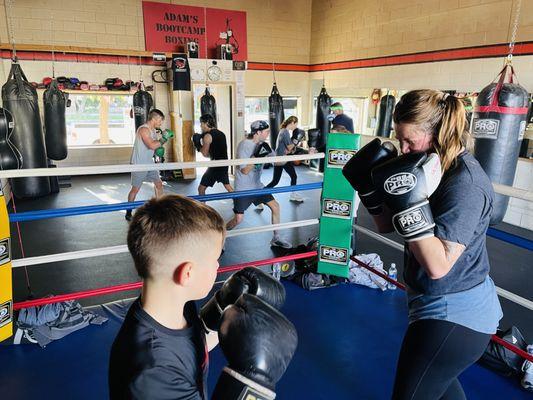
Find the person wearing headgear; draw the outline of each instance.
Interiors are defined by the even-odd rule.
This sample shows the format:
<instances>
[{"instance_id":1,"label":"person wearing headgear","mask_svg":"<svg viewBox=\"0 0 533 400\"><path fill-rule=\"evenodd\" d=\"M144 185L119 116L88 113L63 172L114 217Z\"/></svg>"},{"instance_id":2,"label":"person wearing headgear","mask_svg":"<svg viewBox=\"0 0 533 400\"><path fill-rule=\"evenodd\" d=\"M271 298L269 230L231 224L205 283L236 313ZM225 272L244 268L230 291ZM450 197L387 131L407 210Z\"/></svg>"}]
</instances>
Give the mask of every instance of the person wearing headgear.
<instances>
[{"instance_id":1,"label":"person wearing headgear","mask_svg":"<svg viewBox=\"0 0 533 400\"><path fill-rule=\"evenodd\" d=\"M298 118L295 116L289 116L286 120L282 122L280 131L277 138L276 151L276 156L284 156L294 154L295 150L300 146L305 137L305 131L297 127L298 123ZM297 183L297 176L293 162L286 162L284 163L276 163L274 166L273 177L271 182L265 186L268 188L276 187L280 180L284 169L290 177L291 181L290 185L294 187ZM292 191L288 200L296 202L303 202L304 198L300 196L297 192Z\"/></svg>"},{"instance_id":2,"label":"person wearing headgear","mask_svg":"<svg viewBox=\"0 0 533 400\"><path fill-rule=\"evenodd\" d=\"M228 160L227 142L225 134L216 128L216 123L212 115L208 114L203 114L200 118L200 123L202 134L195 133L192 138L195 147L204 157L208 157L212 160ZM233 188L229 181L228 166L220 167L209 167L202 177L201 181L198 188L199 195L205 195L207 187L211 187L217 182L222 183L228 192L233 192Z\"/></svg>"},{"instance_id":3,"label":"person wearing headgear","mask_svg":"<svg viewBox=\"0 0 533 400\"><path fill-rule=\"evenodd\" d=\"M494 194L491 181L471 153L472 140L468 131L464 104L457 97L434 90L424 89L411 91L402 96L393 113L394 127L402 155L397 157L391 143L376 139L359 150L342 172L359 193L362 202L372 215L380 233L396 230L405 240L403 277L406 283L409 314L409 325L401 346L392 399L466 399L458 377L461 373L480 358L498 326L502 313L495 286L489 275L490 268L486 245L486 235L494 203Z\"/></svg>"},{"instance_id":4,"label":"person wearing headgear","mask_svg":"<svg viewBox=\"0 0 533 400\"><path fill-rule=\"evenodd\" d=\"M153 109L148 113L147 122L139 127L136 132L130 164L154 164L154 153L160 156L164 156L164 149L163 145L172 137L170 131L166 131L158 138L157 130L161 128L165 118L163 112L157 109ZM133 202L143 183L144 182L153 182L155 190L155 197L160 197L163 193L163 186L158 170L131 172L131 188L128 194L128 202ZM125 217L126 221L130 221L132 217L132 210L127 210Z\"/></svg>"},{"instance_id":5,"label":"person wearing headgear","mask_svg":"<svg viewBox=\"0 0 533 400\"><path fill-rule=\"evenodd\" d=\"M343 105L339 102L335 102L329 107L332 113L329 118L331 121L332 125L339 125L344 127L349 133L354 133L353 119L344 114Z\"/></svg>"},{"instance_id":6,"label":"person wearing headgear","mask_svg":"<svg viewBox=\"0 0 533 400\"><path fill-rule=\"evenodd\" d=\"M259 158L276 155L266 141L270 133L270 128L268 123L263 120L258 120L251 123L250 133L246 135L246 138L239 143L237 149L237 159L255 158ZM252 203L255 205L265 204L272 211L272 224L276 224L280 223L280 205L271 194L264 194L262 195L247 197L234 198L234 217L226 224L226 229L230 230L242 222L244 217L244 213ZM261 181L261 175L264 164L245 164L235 167L235 189L238 191L263 189L264 185ZM291 244L281 238L278 231L273 231L273 236L270 243L273 247L292 248Z\"/></svg>"}]
</instances>

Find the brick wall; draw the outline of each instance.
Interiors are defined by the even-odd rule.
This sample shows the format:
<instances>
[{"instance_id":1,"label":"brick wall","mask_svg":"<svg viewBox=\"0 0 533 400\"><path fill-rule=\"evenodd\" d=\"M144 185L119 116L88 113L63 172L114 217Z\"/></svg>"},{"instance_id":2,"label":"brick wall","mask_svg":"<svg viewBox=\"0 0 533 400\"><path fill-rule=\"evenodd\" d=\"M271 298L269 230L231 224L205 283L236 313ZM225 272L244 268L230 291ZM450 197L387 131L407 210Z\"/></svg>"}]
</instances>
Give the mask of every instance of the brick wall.
<instances>
[{"instance_id":1,"label":"brick wall","mask_svg":"<svg viewBox=\"0 0 533 400\"><path fill-rule=\"evenodd\" d=\"M11 12L15 41L17 43L47 45L91 47L115 49L144 50L144 33L141 0L26 0L15 1ZM256 61L295 63L309 63L311 11L312 0L293 0L289 2L282 0L206 0L202 1L190 0L171 1L176 4L240 10L247 12L248 48L249 59ZM8 42L4 9L3 5L0 9L0 40L4 43Z\"/></svg>"},{"instance_id":2,"label":"brick wall","mask_svg":"<svg viewBox=\"0 0 533 400\"><path fill-rule=\"evenodd\" d=\"M501 43L508 41L508 29L512 0L357 0L314 0L312 11L311 46L310 62L316 63L376 57L388 55L409 53ZM522 1L520 23L517 37L517 41L533 40L533 1Z\"/></svg>"}]
</instances>

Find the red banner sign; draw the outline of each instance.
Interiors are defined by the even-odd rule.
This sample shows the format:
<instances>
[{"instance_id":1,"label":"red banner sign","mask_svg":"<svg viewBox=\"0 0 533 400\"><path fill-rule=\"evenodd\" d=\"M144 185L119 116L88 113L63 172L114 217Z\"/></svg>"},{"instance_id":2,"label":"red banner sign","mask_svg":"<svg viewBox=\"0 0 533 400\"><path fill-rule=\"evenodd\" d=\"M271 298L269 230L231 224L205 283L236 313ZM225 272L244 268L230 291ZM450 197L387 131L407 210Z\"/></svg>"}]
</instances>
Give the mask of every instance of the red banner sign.
<instances>
[{"instance_id":1,"label":"red banner sign","mask_svg":"<svg viewBox=\"0 0 533 400\"><path fill-rule=\"evenodd\" d=\"M205 58L207 49L207 58L218 58L217 51L222 44L230 43L233 48L233 60L247 60L247 52L246 12L229 10L177 5L162 3L143 1L143 7L145 42L146 51L165 52L176 52L186 48L188 42L194 41L199 45L200 53L200 58Z\"/></svg>"}]
</instances>

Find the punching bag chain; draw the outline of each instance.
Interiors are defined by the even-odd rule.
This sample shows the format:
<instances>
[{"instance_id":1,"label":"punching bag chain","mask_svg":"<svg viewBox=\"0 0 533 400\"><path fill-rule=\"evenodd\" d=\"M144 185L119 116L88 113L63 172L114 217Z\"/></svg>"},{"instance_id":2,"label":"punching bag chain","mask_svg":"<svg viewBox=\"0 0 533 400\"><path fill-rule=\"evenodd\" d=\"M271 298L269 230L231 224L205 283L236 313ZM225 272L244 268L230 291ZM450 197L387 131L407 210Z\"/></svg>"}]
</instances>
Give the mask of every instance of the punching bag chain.
<instances>
[{"instance_id":1,"label":"punching bag chain","mask_svg":"<svg viewBox=\"0 0 533 400\"><path fill-rule=\"evenodd\" d=\"M4 4L5 7L6 23L8 27L9 35L9 39L12 45L13 52L13 56L12 58L15 63L16 61L16 52L14 36L14 32L13 25L10 20L11 12L13 4L12 0L7 0Z\"/></svg>"},{"instance_id":2,"label":"punching bag chain","mask_svg":"<svg viewBox=\"0 0 533 400\"><path fill-rule=\"evenodd\" d=\"M273 84L276 85L275 69L275 64L276 63L272 62L272 66L273 78Z\"/></svg>"},{"instance_id":3,"label":"punching bag chain","mask_svg":"<svg viewBox=\"0 0 533 400\"><path fill-rule=\"evenodd\" d=\"M522 0L517 0L517 5L516 9L514 22L513 24L511 36L509 44L509 52L507 58L507 63L511 63L514 49L519 22L520 15L521 3ZM512 14L511 12L510 20L509 31L511 30L511 24Z\"/></svg>"}]
</instances>

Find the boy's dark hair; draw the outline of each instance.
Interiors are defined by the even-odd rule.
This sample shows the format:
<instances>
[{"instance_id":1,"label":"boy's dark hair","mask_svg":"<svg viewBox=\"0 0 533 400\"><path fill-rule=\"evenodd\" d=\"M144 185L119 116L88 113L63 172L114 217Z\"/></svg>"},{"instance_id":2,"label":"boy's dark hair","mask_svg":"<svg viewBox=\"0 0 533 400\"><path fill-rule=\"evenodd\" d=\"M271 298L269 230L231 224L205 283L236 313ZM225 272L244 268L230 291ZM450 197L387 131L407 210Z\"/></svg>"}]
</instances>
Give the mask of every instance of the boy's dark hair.
<instances>
[{"instance_id":1,"label":"boy's dark hair","mask_svg":"<svg viewBox=\"0 0 533 400\"><path fill-rule=\"evenodd\" d=\"M166 195L157 199L153 198L139 208L135 212L128 231L127 240L128 248L133 258L136 270L141 278L146 278L150 276L150 269L153 264L153 255L164 257L163 252L172 242L189 240L196 235L210 232L217 232L223 235L225 231L225 225L224 221L217 211L207 205L186 197L178 195ZM198 243L191 243L195 247Z\"/></svg>"},{"instance_id":2,"label":"boy's dark hair","mask_svg":"<svg viewBox=\"0 0 533 400\"><path fill-rule=\"evenodd\" d=\"M150 111L148 114L147 120L151 120L155 118L157 116L162 117L160 118L165 119L164 113L158 109L155 109L155 108L151 110Z\"/></svg>"}]
</instances>

